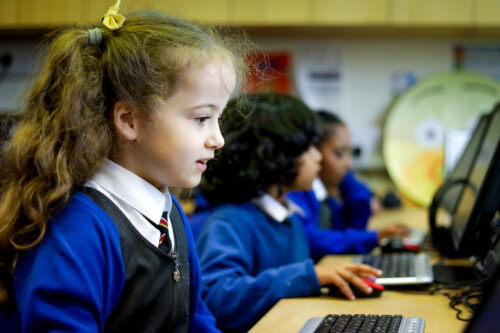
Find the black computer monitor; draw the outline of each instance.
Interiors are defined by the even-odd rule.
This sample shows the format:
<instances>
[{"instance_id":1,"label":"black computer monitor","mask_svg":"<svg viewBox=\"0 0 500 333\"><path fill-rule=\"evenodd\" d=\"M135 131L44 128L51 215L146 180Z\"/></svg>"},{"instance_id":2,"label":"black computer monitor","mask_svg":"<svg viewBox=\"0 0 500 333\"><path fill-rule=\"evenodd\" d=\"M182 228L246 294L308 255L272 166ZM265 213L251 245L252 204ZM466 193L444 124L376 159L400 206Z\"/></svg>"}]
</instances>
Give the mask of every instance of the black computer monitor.
<instances>
[{"instance_id":1,"label":"black computer monitor","mask_svg":"<svg viewBox=\"0 0 500 333\"><path fill-rule=\"evenodd\" d=\"M459 159L441 187L434 194L429 210L429 223L431 234L431 240L436 250L446 257L455 257L460 255L456 250L451 237L450 226L458 204L468 180L468 178L488 128L491 113L481 115ZM435 275L440 275L436 271Z\"/></svg>"},{"instance_id":2,"label":"black computer monitor","mask_svg":"<svg viewBox=\"0 0 500 333\"><path fill-rule=\"evenodd\" d=\"M476 125L468 142L456 164L445 181L445 183L454 182L457 183L449 188L440 200L440 208L442 208L448 213L450 217L454 215L457 206L465 185L463 182L456 182L462 180L467 180L475 160L481 144L486 133L488 126L490 115L489 113L482 115Z\"/></svg>"},{"instance_id":3,"label":"black computer monitor","mask_svg":"<svg viewBox=\"0 0 500 333\"><path fill-rule=\"evenodd\" d=\"M500 105L497 105L490 115L486 132L477 153L468 177L454 212L451 227L451 235L453 243L457 251L465 256L471 255L483 258L492 245L493 229L491 223L495 214L499 210L500 199Z\"/></svg>"}]
</instances>

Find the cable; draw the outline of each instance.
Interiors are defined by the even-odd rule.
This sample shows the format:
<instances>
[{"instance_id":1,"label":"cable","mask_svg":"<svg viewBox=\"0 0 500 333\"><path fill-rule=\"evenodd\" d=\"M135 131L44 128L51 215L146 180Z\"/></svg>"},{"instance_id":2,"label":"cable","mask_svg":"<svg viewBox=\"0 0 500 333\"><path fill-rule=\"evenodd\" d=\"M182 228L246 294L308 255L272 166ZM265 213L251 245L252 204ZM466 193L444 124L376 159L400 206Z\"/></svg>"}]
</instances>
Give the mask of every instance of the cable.
<instances>
[{"instance_id":1,"label":"cable","mask_svg":"<svg viewBox=\"0 0 500 333\"><path fill-rule=\"evenodd\" d=\"M462 315L464 311L461 307L468 309L473 315L482 300L483 294L483 287L488 278L483 278L466 285L454 284L450 284L434 288L430 293L434 294L442 290L462 290L458 293L444 292L439 293L449 298L449 306L456 311L456 319L463 321L470 321L473 316L465 317Z\"/></svg>"}]
</instances>

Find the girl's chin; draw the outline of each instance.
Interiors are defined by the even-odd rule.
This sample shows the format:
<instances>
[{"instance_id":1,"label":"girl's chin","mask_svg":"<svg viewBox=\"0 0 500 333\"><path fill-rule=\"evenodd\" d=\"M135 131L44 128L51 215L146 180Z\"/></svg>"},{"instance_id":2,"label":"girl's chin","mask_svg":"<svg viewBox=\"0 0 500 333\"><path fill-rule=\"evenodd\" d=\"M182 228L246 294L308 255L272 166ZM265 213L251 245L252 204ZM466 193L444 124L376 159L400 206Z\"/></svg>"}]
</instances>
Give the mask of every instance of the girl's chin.
<instances>
[{"instance_id":1,"label":"girl's chin","mask_svg":"<svg viewBox=\"0 0 500 333\"><path fill-rule=\"evenodd\" d=\"M187 181L181 186L178 187L180 187L188 189L191 189L199 185L199 184L201 180L201 175L199 176L194 178Z\"/></svg>"},{"instance_id":2,"label":"girl's chin","mask_svg":"<svg viewBox=\"0 0 500 333\"><path fill-rule=\"evenodd\" d=\"M172 183L167 186L169 188L176 188L191 189L199 185L199 184L201 180L201 175L197 177L193 177L192 179L186 179L181 181L175 182L177 183Z\"/></svg>"}]
</instances>

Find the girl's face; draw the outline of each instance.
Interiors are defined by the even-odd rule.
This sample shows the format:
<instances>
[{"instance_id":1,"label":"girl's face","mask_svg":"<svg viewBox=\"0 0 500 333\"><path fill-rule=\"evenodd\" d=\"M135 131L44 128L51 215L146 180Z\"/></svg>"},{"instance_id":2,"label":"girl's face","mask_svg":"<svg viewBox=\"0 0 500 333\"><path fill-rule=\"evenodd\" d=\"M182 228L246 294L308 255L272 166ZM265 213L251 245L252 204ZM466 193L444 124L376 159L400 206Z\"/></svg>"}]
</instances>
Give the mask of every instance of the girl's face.
<instances>
[{"instance_id":1,"label":"girl's face","mask_svg":"<svg viewBox=\"0 0 500 333\"><path fill-rule=\"evenodd\" d=\"M320 163L322 159L321 154L315 146L311 146L308 150L303 153L299 158L299 169L296 177L292 185L292 190L296 190L307 191L311 189L313 180L318 177L318 174L320 170Z\"/></svg>"},{"instance_id":2,"label":"girl's face","mask_svg":"<svg viewBox=\"0 0 500 333\"><path fill-rule=\"evenodd\" d=\"M223 146L224 142L219 126L219 119L235 87L236 77L231 62L216 59L204 65L191 65L184 70L173 93L169 98L158 105L150 126L141 126L131 152L133 158L132 165L125 166L158 188L169 186L190 188L195 186L199 183L202 173L207 169L207 164L214 156L214 151Z\"/></svg>"},{"instance_id":3,"label":"girl's face","mask_svg":"<svg viewBox=\"0 0 500 333\"><path fill-rule=\"evenodd\" d=\"M350 136L347 127L344 125L336 125L335 132L320 144L319 149L323 157L321 165L320 177L324 184L328 186L338 186L342 181L351 165L351 145Z\"/></svg>"}]
</instances>

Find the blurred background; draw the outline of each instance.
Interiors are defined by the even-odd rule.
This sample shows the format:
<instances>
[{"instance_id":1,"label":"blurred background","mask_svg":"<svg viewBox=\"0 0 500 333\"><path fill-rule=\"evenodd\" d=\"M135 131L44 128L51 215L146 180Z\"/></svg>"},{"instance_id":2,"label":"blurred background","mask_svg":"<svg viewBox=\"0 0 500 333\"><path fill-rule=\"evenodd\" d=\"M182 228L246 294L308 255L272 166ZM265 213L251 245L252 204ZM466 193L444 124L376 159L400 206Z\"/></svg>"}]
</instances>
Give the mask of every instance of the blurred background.
<instances>
[{"instance_id":1,"label":"blurred background","mask_svg":"<svg viewBox=\"0 0 500 333\"><path fill-rule=\"evenodd\" d=\"M480 114L490 111L500 98L500 0L222 0L122 0L120 12L125 13L138 9L154 9L200 22L242 29L260 50L248 60L257 66L264 75L250 78L246 90L275 90L299 95L310 107L337 113L350 128L353 144L353 166L379 196L392 189L408 203L427 207L434 192L452 168ZM23 110L26 93L37 70L37 64L43 36L56 28L77 23L97 26L100 18L115 1L99 0L0 0L0 116Z\"/></svg>"}]
</instances>

